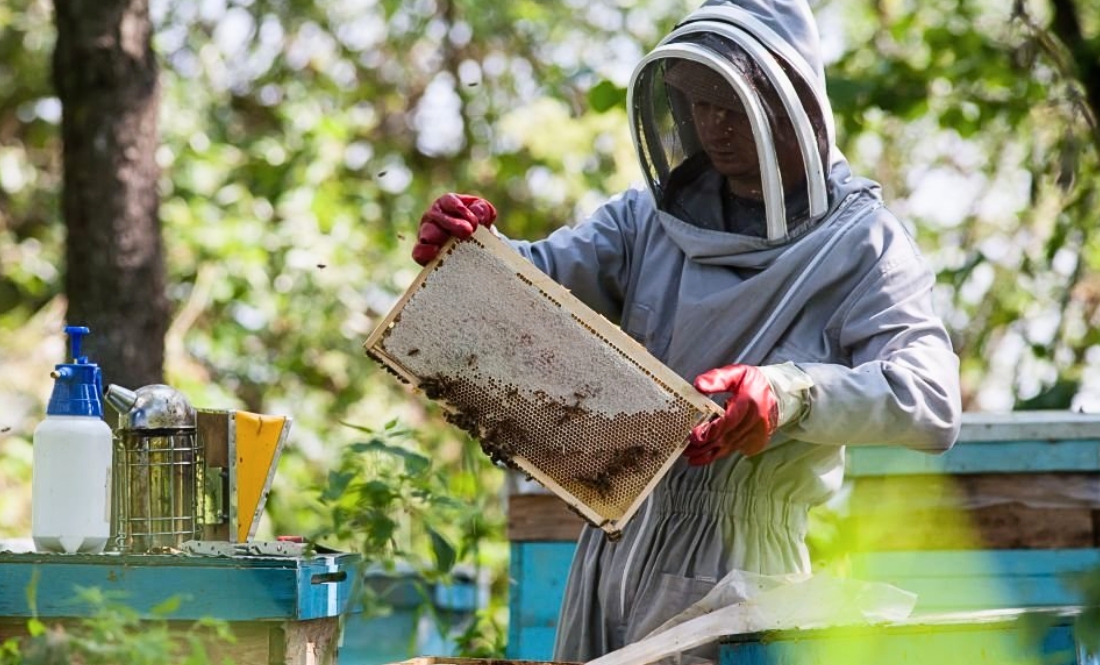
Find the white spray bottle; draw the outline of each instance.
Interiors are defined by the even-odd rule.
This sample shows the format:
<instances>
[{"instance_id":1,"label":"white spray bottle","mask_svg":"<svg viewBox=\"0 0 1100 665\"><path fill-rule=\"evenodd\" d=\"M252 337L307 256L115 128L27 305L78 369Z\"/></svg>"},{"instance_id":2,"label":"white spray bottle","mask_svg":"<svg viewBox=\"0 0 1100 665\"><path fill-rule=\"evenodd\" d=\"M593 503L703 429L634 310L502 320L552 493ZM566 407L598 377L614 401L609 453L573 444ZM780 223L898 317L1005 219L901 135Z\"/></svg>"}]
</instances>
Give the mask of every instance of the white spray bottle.
<instances>
[{"instance_id":1,"label":"white spray bottle","mask_svg":"<svg viewBox=\"0 0 1100 665\"><path fill-rule=\"evenodd\" d=\"M71 341L72 363L57 364L51 376L56 380L45 418L33 433L32 499L32 537L38 552L95 553L102 552L110 536L112 432L102 416L102 381L99 367L80 354L82 336L90 332L87 327L68 326L64 329Z\"/></svg>"}]
</instances>

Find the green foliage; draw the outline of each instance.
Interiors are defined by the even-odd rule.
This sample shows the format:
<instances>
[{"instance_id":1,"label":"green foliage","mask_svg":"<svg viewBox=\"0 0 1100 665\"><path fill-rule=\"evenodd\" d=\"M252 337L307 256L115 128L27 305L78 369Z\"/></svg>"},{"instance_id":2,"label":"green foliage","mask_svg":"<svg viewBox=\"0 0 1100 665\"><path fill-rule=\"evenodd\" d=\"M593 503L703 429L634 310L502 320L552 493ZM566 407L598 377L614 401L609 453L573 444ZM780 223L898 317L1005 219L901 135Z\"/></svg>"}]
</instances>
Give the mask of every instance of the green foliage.
<instances>
[{"instance_id":1,"label":"green foliage","mask_svg":"<svg viewBox=\"0 0 1100 665\"><path fill-rule=\"evenodd\" d=\"M455 583L458 562L465 562L463 574L477 581L488 572L502 584L506 576L506 552L490 543L501 543L503 516L491 490L483 481L493 470L479 450L463 456L459 463L443 468L415 450L415 433L394 420L379 429L351 425L363 438L344 447L338 462L329 472L315 505L317 529L309 535L309 541L363 553L363 574L393 573L399 564L411 565L412 573L401 571L419 584ZM475 618L454 639L464 655L502 656L505 634L501 587L494 602L477 610ZM387 613L390 607L384 594L366 584L357 597L367 618ZM423 591L417 613L436 613L430 592ZM434 623L445 629L450 627L447 617L437 616Z\"/></svg>"},{"instance_id":2,"label":"green foliage","mask_svg":"<svg viewBox=\"0 0 1100 665\"><path fill-rule=\"evenodd\" d=\"M59 180L59 137L55 128L61 110L52 96L48 54L54 40L48 3L31 0L13 0L0 9L0 81L0 88L6 92L0 98L0 329L17 324L41 309L60 289L61 228L56 224Z\"/></svg>"},{"instance_id":3,"label":"green foliage","mask_svg":"<svg viewBox=\"0 0 1100 665\"><path fill-rule=\"evenodd\" d=\"M458 653L464 656L472 658L501 658L505 654L507 633L499 628L487 611L479 611L468 627L454 638ZM493 630L486 630L487 624Z\"/></svg>"},{"instance_id":4,"label":"green foliage","mask_svg":"<svg viewBox=\"0 0 1100 665\"><path fill-rule=\"evenodd\" d=\"M830 87L841 143L857 170L882 182L889 205L911 223L921 244L939 272L941 308L962 358L965 407L971 410L1004 410L1036 404L1058 407L1078 406L1096 380L1094 363L1085 358L1094 338L1087 332L1095 315L1097 260L1093 233L1100 165L1095 149L1099 135L1082 104L1082 81L1075 80L1061 62L1046 16L1046 3L989 4L970 0L937 0L923 3L844 3L848 46L830 68ZM1088 29L1096 36L1097 17L1081 3L1073 3ZM1040 399L1058 383L1059 400Z\"/></svg>"},{"instance_id":5,"label":"green foliage","mask_svg":"<svg viewBox=\"0 0 1100 665\"><path fill-rule=\"evenodd\" d=\"M1100 569L1069 577L1066 581L1067 585L1078 593L1083 610L1075 619L1075 633L1082 649L1088 654L1095 655L1100 653Z\"/></svg>"},{"instance_id":6,"label":"green foliage","mask_svg":"<svg viewBox=\"0 0 1100 665\"><path fill-rule=\"evenodd\" d=\"M483 537L502 528L503 516L493 496L503 477L478 450L444 467L416 450L416 433L394 420L379 429L348 425L368 438L345 445L336 464L328 470L315 503L308 504L313 518L297 517L302 521L316 524L309 537L313 541L364 553L370 563L388 564L398 560L430 565L430 578L449 573L459 559L474 555Z\"/></svg>"},{"instance_id":7,"label":"green foliage","mask_svg":"<svg viewBox=\"0 0 1100 665\"><path fill-rule=\"evenodd\" d=\"M125 599L112 597L98 589L78 589L73 603L87 606L87 618L64 624L49 625L37 619L28 620L26 638L10 638L0 645L0 665L212 665L233 663L227 659L216 660L210 655L211 647L232 644L234 638L226 623L212 620L201 620L182 627L168 623L170 616L178 607L179 599L169 599L151 611L152 617L141 617L125 604Z\"/></svg>"},{"instance_id":8,"label":"green foliage","mask_svg":"<svg viewBox=\"0 0 1100 665\"><path fill-rule=\"evenodd\" d=\"M838 510L823 507L810 510L806 541L813 570L829 570L833 575L843 576L847 574L849 567L848 555L856 549L856 540L852 533L852 522L844 517Z\"/></svg>"}]
</instances>

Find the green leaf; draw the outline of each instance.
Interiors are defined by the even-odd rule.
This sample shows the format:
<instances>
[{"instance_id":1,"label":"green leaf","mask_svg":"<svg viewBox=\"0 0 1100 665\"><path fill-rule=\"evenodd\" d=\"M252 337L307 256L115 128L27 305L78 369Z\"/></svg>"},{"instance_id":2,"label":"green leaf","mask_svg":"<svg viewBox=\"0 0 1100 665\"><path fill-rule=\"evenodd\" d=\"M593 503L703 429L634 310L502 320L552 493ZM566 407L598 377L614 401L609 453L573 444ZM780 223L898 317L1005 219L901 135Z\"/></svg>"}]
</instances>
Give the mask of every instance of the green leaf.
<instances>
[{"instance_id":1,"label":"green leaf","mask_svg":"<svg viewBox=\"0 0 1100 665\"><path fill-rule=\"evenodd\" d=\"M390 452L390 447L385 444L381 438L376 437L364 442L355 442L347 446L351 452L361 454L369 452Z\"/></svg>"},{"instance_id":2,"label":"green leaf","mask_svg":"<svg viewBox=\"0 0 1100 665\"><path fill-rule=\"evenodd\" d=\"M27 621L27 628L28 634L32 637L37 637L43 635L47 630L45 624L37 618L32 618Z\"/></svg>"},{"instance_id":3,"label":"green leaf","mask_svg":"<svg viewBox=\"0 0 1100 665\"><path fill-rule=\"evenodd\" d=\"M428 531L432 546L432 550L437 569L442 573L450 572L456 561L456 554L455 549L450 542L435 530L429 527Z\"/></svg>"},{"instance_id":4,"label":"green leaf","mask_svg":"<svg viewBox=\"0 0 1100 665\"><path fill-rule=\"evenodd\" d=\"M427 457L411 452L405 451L404 458L406 472L411 476L416 477L422 476L431 466L431 461Z\"/></svg>"},{"instance_id":5,"label":"green leaf","mask_svg":"<svg viewBox=\"0 0 1100 665\"><path fill-rule=\"evenodd\" d=\"M340 424L355 430L366 433L371 434L375 433L374 429L369 427L341 421Z\"/></svg>"},{"instance_id":6,"label":"green leaf","mask_svg":"<svg viewBox=\"0 0 1100 665\"><path fill-rule=\"evenodd\" d=\"M391 498L396 496L391 486L383 480L373 479L364 483L362 492L363 496L372 498L372 504L376 505L388 502Z\"/></svg>"},{"instance_id":7,"label":"green leaf","mask_svg":"<svg viewBox=\"0 0 1100 665\"><path fill-rule=\"evenodd\" d=\"M352 451L358 453L378 453L402 459L408 474L412 476L418 476L425 472L431 465L431 461L427 457L401 447L387 444L380 438L375 438L365 442L356 442L349 446Z\"/></svg>"},{"instance_id":8,"label":"green leaf","mask_svg":"<svg viewBox=\"0 0 1100 665\"><path fill-rule=\"evenodd\" d=\"M328 476L327 483L324 490L321 495L321 501L326 502L335 501L344 495L355 474L347 471L331 471Z\"/></svg>"},{"instance_id":9,"label":"green leaf","mask_svg":"<svg viewBox=\"0 0 1100 665\"><path fill-rule=\"evenodd\" d=\"M177 612L182 603L183 597L177 594L172 596L158 604L151 609L151 613L156 616L167 616Z\"/></svg>"},{"instance_id":10,"label":"green leaf","mask_svg":"<svg viewBox=\"0 0 1100 665\"><path fill-rule=\"evenodd\" d=\"M381 547L388 543L391 539L397 527L397 523L385 515L377 514L368 515L365 521L367 528L367 542L372 543L374 547Z\"/></svg>"},{"instance_id":11,"label":"green leaf","mask_svg":"<svg viewBox=\"0 0 1100 665\"><path fill-rule=\"evenodd\" d=\"M598 113L602 113L612 109L624 106L626 98L626 90L617 86L609 80L604 79L588 91L587 98L589 106Z\"/></svg>"}]
</instances>

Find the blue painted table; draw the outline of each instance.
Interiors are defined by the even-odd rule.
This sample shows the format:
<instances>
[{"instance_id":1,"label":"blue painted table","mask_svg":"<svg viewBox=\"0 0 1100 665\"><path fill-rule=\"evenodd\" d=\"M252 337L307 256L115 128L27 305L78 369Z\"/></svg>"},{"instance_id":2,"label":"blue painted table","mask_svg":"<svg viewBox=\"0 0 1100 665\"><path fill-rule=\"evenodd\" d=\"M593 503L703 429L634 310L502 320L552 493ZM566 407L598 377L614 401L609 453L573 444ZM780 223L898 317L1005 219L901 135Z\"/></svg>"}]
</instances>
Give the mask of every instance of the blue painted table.
<instances>
[{"instance_id":1,"label":"blue painted table","mask_svg":"<svg viewBox=\"0 0 1100 665\"><path fill-rule=\"evenodd\" d=\"M227 622L237 640L233 645L217 645L218 658L230 657L239 665L320 665L335 661L340 616L347 606L360 557L349 554L323 554L310 557L292 556L238 556L122 555L118 554L78 555L23 553L0 553L0 638L24 634L27 618L32 616L27 590L33 588L38 617L47 623L72 621L91 615L93 608L75 601L78 587L101 589L146 618L154 616L154 608L174 598L179 607L164 619L184 624L207 617Z\"/></svg>"}]
</instances>

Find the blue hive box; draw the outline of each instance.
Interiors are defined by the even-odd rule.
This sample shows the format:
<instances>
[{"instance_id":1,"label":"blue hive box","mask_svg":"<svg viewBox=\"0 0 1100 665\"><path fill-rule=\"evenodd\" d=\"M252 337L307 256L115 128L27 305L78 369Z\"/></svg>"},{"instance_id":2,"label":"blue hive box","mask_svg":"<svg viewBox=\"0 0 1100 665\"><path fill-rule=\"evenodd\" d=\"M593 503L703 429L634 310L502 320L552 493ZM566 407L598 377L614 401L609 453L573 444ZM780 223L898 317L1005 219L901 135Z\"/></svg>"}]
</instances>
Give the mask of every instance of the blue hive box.
<instances>
[{"instance_id":1,"label":"blue hive box","mask_svg":"<svg viewBox=\"0 0 1100 665\"><path fill-rule=\"evenodd\" d=\"M847 553L852 577L886 582L918 594L916 616L992 610L1073 606L1082 600L1068 579L1100 567L1100 534L1100 417L1059 410L999 414L966 413L959 441L946 455L930 455L888 446L849 447L845 502L838 505L853 532ZM550 659L561 599L581 522L557 499L519 481L508 503L511 579L508 657L523 659Z\"/></svg>"}]
</instances>

